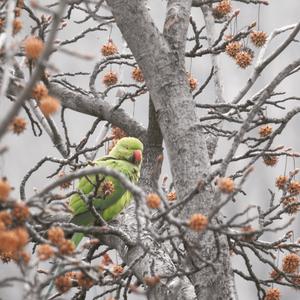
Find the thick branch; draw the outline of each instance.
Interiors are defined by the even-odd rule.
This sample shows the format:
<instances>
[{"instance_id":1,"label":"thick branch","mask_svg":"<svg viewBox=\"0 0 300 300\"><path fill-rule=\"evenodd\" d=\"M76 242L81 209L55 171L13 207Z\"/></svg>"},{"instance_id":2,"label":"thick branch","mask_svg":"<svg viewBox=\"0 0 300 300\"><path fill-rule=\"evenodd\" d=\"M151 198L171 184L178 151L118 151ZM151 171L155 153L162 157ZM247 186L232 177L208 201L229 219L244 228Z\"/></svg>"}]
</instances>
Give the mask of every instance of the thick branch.
<instances>
[{"instance_id":1,"label":"thick branch","mask_svg":"<svg viewBox=\"0 0 300 300\"><path fill-rule=\"evenodd\" d=\"M79 93L74 92L63 87L56 83L50 83L50 93L60 99L63 106L67 108L105 120L125 130L129 134L144 140L146 131L144 127L140 124L131 118L124 110L120 108L116 109L111 105L101 99L96 99L92 97L85 96Z\"/></svg>"}]
</instances>

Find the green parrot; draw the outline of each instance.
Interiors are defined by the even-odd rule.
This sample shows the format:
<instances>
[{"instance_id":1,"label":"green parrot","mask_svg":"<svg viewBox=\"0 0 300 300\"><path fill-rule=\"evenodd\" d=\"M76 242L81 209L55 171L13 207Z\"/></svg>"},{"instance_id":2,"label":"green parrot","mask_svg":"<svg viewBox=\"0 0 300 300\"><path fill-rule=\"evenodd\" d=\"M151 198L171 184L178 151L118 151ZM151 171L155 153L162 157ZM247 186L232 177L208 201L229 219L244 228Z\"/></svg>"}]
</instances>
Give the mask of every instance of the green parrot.
<instances>
[{"instance_id":1,"label":"green parrot","mask_svg":"<svg viewBox=\"0 0 300 300\"><path fill-rule=\"evenodd\" d=\"M130 203L132 196L130 192L124 188L118 180L111 176L105 176L101 174L83 177L77 183L77 189L87 196L94 195L93 204L96 209L105 221L109 221L115 217ZM124 137L117 142L107 156L102 157L95 161L95 166L111 168L125 175L132 183L137 183L139 179L142 160L143 143L138 139L131 137ZM80 194L76 193L70 199L69 206L73 214L73 216L70 222L77 225L85 226L94 225L95 218L89 209L85 201L81 198ZM82 233L73 233L72 240L77 247L84 236ZM54 279L49 285L46 297L48 298L54 286ZM63 267L58 266L57 274Z\"/></svg>"},{"instance_id":2,"label":"green parrot","mask_svg":"<svg viewBox=\"0 0 300 300\"><path fill-rule=\"evenodd\" d=\"M132 196L130 192L124 188L120 182L115 178L111 176L105 176L101 174L96 175L87 176L80 179L76 188L86 195L94 195L93 204L96 209L105 221L109 221L115 217L130 203ZM107 156L102 157L95 161L95 165L98 167L105 167L113 169L123 174L133 183L137 183L139 179L142 160L143 143L138 139L131 137L124 137L116 143ZM69 206L73 214L73 217L70 222L77 225L86 226L93 225L95 218L89 209L85 201L81 198L80 194L76 193L70 199ZM84 235L81 233L75 233L72 238L72 240L77 247ZM96 187L98 191L94 191Z\"/></svg>"}]
</instances>

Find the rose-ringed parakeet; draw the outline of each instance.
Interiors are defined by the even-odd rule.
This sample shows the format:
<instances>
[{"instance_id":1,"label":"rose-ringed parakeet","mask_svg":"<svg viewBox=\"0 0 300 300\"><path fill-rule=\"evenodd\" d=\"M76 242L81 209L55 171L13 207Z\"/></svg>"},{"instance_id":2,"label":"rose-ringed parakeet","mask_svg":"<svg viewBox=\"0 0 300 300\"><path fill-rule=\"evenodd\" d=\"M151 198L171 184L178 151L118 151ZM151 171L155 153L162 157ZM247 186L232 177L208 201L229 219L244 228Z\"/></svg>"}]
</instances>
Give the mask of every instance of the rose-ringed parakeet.
<instances>
[{"instance_id":1,"label":"rose-ringed parakeet","mask_svg":"<svg viewBox=\"0 0 300 300\"><path fill-rule=\"evenodd\" d=\"M101 174L90 176L82 177L77 185L77 189L87 196L93 195L93 205L105 221L109 221L115 217L130 203L132 196L130 192L124 188L120 182L115 178L111 176L105 176ZM136 138L130 137L124 137L117 142L107 156L102 157L95 161L95 166L100 167L104 167L113 169L123 174L133 183L137 183L139 179L142 160L143 143ZM71 197L69 206L73 214L73 217L70 222L79 225L86 226L93 225L95 221L95 217L90 211L86 202L81 197L78 192ZM84 235L80 233L75 233L72 238L72 240L77 247Z\"/></svg>"},{"instance_id":2,"label":"rose-ringed parakeet","mask_svg":"<svg viewBox=\"0 0 300 300\"><path fill-rule=\"evenodd\" d=\"M115 217L130 203L132 196L130 192L124 188L118 180L111 176L106 176L101 173L96 175L82 177L77 185L77 189L82 193L88 197L93 196L93 205L105 221L109 221ZM137 183L139 179L142 160L143 143L138 139L131 137L126 137L119 140L106 157L102 157L95 161L95 166L100 167L104 167L113 169L125 175L132 183ZM81 198L80 193L76 193L70 198L69 206L73 214L71 222L77 225L86 226L93 225L95 221L95 217L90 211L86 202ZM77 247L84 235L81 233L75 233L71 239ZM53 280L49 285L47 296L49 296L53 287ZM63 268L58 267L58 272Z\"/></svg>"}]
</instances>

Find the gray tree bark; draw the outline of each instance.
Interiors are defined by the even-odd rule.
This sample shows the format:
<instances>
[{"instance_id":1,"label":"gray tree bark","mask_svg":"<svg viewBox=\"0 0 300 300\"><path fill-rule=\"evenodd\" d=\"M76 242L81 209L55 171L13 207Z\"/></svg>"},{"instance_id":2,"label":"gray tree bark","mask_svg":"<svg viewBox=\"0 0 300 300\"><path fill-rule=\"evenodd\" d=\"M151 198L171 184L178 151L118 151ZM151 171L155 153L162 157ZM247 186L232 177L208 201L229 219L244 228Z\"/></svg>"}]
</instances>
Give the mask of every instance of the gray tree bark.
<instances>
[{"instance_id":1,"label":"gray tree bark","mask_svg":"<svg viewBox=\"0 0 300 300\"><path fill-rule=\"evenodd\" d=\"M107 2L111 9L117 24L144 74L146 84L151 95L169 157L174 184L179 198L183 199L197 184L200 179L204 180L210 173L210 164L204 135L197 117L191 93L187 81L186 71L184 65L184 50L186 33L190 14L191 1L168 1L167 13L163 35L158 31L145 6L144 1L132 0L123 1L119 0L108 0ZM231 299L230 280L230 267L228 246L224 237L219 237L220 253L214 262L215 272L210 268L205 268L190 277L195 287L198 299ZM200 212L207 215L214 206L213 199L214 192L212 186L208 186L184 207L180 210L179 217L187 220L191 214ZM189 241L197 247L202 259L211 262L216 254L216 245L213 233L207 232L201 236L191 231L188 237ZM200 267L201 263L196 259L196 264Z\"/></svg>"}]
</instances>

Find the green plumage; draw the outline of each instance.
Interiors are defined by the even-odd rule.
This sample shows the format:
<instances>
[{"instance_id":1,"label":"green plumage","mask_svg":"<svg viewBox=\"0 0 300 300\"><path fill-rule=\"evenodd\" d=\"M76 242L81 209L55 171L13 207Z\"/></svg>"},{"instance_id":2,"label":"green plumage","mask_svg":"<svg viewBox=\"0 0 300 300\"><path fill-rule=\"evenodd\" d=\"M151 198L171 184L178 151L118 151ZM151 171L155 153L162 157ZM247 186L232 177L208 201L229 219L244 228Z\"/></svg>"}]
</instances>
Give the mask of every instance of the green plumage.
<instances>
[{"instance_id":1,"label":"green plumage","mask_svg":"<svg viewBox=\"0 0 300 300\"><path fill-rule=\"evenodd\" d=\"M101 174L91 176L87 176L80 179L77 185L77 189L87 196L93 195L93 205L105 221L109 221L115 217L130 203L132 196L130 192L124 188L118 180L110 176L105 176ZM110 152L108 156L105 156L95 161L95 165L98 167L104 167L113 169L123 174L133 183L137 183L139 179L142 155L143 145L138 139L130 137L120 139ZM72 196L70 200L69 206L73 213L73 217L70 222L79 225L86 226L93 225L95 218L89 210L88 206L78 193ZM83 237L82 233L77 233L71 238L77 247Z\"/></svg>"}]
</instances>

